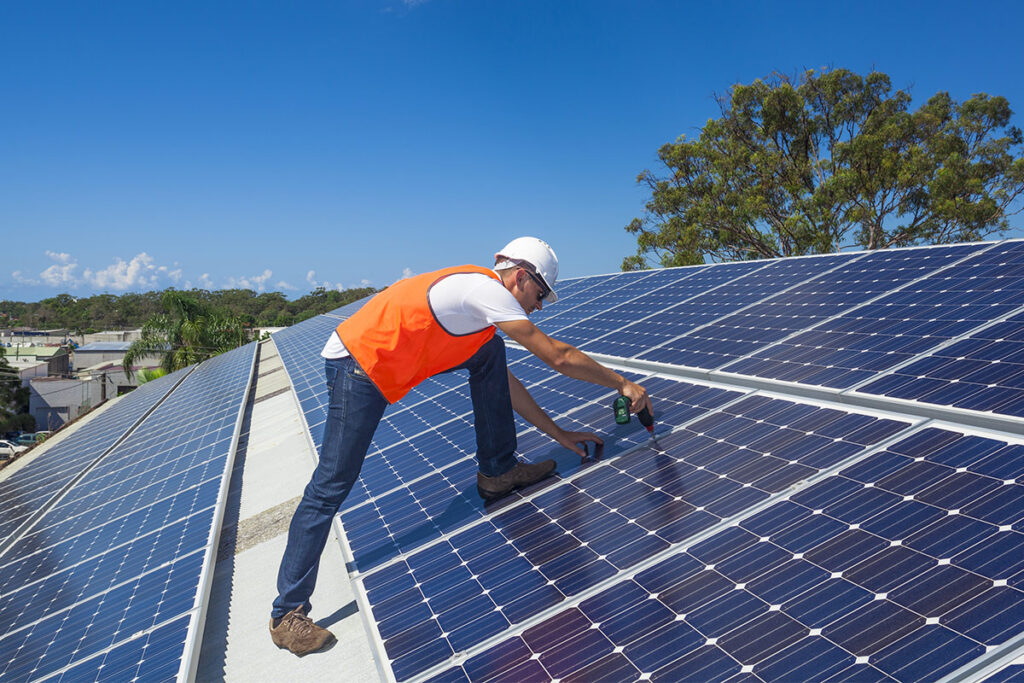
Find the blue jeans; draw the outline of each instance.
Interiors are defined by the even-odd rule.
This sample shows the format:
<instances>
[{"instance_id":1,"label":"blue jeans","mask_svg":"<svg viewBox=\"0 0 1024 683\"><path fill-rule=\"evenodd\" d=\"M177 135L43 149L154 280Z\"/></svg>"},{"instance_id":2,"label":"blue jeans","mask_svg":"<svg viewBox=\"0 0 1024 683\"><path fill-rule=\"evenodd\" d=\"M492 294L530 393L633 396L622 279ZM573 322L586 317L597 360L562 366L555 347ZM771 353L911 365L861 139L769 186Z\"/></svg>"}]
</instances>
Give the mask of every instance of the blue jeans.
<instances>
[{"instance_id":1,"label":"blue jeans","mask_svg":"<svg viewBox=\"0 0 1024 683\"><path fill-rule=\"evenodd\" d=\"M279 570L277 582L278 596L273 604L272 617L276 619L302 604L308 614L311 608L309 600L316 582L320 558L330 532L332 520L357 479L374 432L388 404L377 388L350 357L326 360L325 372L329 395L328 412L320 458L289 526L287 545ZM480 470L486 476L498 476L515 466L516 435L510 399L504 342L496 335L466 362L452 369L468 369Z\"/></svg>"}]
</instances>

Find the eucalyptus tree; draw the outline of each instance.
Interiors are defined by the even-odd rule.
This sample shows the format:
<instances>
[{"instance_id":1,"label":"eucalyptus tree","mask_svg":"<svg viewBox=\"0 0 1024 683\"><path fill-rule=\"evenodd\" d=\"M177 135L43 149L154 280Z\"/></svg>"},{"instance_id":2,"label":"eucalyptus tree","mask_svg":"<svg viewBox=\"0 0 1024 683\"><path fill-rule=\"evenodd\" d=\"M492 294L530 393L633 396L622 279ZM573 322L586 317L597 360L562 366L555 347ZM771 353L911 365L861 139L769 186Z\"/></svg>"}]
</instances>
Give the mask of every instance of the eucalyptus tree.
<instances>
[{"instance_id":1,"label":"eucalyptus tree","mask_svg":"<svg viewBox=\"0 0 1024 683\"><path fill-rule=\"evenodd\" d=\"M888 75L875 71L863 77L843 68L791 77L778 75L746 85L738 84L717 99L721 116L708 121L693 140L684 136L658 149L659 169L642 171L637 180L651 191L644 215L633 220L625 229L637 237L637 252L622 261L625 269L836 252L844 248L877 248L975 241L1007 230L1011 215L1020 212L1024 181L1021 130L1011 124L1012 111L1006 98L980 93L960 103L941 91L912 111L910 94L893 88Z\"/></svg>"}]
</instances>

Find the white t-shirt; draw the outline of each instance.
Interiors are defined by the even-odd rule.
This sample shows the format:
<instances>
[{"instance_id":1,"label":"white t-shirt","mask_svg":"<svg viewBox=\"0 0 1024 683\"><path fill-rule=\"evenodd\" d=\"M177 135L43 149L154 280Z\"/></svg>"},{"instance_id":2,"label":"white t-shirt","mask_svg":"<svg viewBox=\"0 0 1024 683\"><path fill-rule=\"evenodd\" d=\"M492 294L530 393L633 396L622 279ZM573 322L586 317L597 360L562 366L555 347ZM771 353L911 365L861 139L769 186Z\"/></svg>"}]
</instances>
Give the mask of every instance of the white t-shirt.
<instances>
[{"instance_id":1,"label":"white t-shirt","mask_svg":"<svg viewBox=\"0 0 1024 683\"><path fill-rule=\"evenodd\" d=\"M445 330L456 335L467 334L481 330L495 323L527 319L525 312L513 295L498 281L482 273L460 273L444 278L429 290L428 299L434 314ZM326 358L340 358L350 355L335 331L330 336L320 355Z\"/></svg>"}]
</instances>

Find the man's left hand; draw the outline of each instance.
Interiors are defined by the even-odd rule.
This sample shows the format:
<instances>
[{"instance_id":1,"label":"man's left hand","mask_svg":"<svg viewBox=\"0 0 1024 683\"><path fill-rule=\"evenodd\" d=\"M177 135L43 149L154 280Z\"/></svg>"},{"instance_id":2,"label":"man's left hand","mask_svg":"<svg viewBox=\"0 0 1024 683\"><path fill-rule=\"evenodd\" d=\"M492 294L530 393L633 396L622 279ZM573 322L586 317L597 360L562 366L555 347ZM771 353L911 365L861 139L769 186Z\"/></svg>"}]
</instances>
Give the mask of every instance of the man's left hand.
<instances>
[{"instance_id":1,"label":"man's left hand","mask_svg":"<svg viewBox=\"0 0 1024 683\"><path fill-rule=\"evenodd\" d=\"M578 454L582 458L587 457L587 453L581 445L589 442L599 446L603 445L603 440L597 434L586 432L562 431L560 436L556 438L557 442L564 447Z\"/></svg>"}]
</instances>

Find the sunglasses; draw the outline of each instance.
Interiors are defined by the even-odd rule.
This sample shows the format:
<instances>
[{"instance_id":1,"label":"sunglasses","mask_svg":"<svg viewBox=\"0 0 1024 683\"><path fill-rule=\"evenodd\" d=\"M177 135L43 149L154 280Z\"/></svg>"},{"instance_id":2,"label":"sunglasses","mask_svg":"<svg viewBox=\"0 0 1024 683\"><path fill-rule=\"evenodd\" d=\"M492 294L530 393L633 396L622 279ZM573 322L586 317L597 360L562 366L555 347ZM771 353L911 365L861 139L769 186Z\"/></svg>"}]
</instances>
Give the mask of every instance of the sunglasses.
<instances>
[{"instance_id":1,"label":"sunglasses","mask_svg":"<svg viewBox=\"0 0 1024 683\"><path fill-rule=\"evenodd\" d=\"M537 297L537 301L541 302L549 295L551 290L545 284L539 276L524 267L524 270L527 274L537 285L540 290Z\"/></svg>"}]
</instances>

